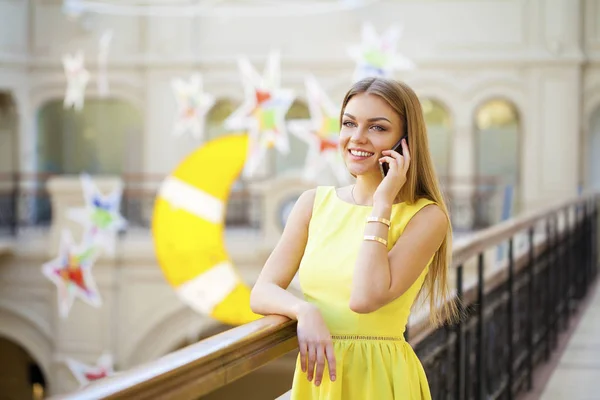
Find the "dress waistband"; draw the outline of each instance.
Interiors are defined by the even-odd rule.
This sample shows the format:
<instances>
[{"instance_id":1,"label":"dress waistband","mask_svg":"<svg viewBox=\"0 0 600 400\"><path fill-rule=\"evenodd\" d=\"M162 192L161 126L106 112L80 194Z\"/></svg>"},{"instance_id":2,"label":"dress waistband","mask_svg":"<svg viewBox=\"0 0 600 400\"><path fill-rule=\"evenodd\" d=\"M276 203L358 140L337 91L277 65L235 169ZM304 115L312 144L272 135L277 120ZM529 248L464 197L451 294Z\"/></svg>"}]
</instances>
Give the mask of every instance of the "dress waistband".
<instances>
[{"instance_id":1,"label":"dress waistband","mask_svg":"<svg viewBox=\"0 0 600 400\"><path fill-rule=\"evenodd\" d=\"M362 341L360 340L367 341L394 341L405 342L405 338L402 336L379 336L363 335L345 334L337 335L339 334L334 334L330 336L332 340L355 340Z\"/></svg>"}]
</instances>

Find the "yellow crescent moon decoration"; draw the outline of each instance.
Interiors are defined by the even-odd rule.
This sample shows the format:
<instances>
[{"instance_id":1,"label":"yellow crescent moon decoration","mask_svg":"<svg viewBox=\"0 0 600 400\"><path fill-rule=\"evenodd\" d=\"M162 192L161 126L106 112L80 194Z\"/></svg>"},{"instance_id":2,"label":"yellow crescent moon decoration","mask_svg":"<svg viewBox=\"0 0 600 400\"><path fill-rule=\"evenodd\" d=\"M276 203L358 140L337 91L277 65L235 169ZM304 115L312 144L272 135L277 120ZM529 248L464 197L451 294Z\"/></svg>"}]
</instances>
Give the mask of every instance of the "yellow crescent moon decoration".
<instances>
[{"instance_id":1,"label":"yellow crescent moon decoration","mask_svg":"<svg viewBox=\"0 0 600 400\"><path fill-rule=\"evenodd\" d=\"M245 164L249 140L247 133L222 137L206 143L183 160L161 186L155 202L152 224L152 230L158 261L168 281L174 288L182 301L201 314L208 315L224 324L237 325L247 323L261 317L250 310L250 289L241 279L227 253L224 241L224 217L231 186L238 178Z\"/></svg>"}]
</instances>

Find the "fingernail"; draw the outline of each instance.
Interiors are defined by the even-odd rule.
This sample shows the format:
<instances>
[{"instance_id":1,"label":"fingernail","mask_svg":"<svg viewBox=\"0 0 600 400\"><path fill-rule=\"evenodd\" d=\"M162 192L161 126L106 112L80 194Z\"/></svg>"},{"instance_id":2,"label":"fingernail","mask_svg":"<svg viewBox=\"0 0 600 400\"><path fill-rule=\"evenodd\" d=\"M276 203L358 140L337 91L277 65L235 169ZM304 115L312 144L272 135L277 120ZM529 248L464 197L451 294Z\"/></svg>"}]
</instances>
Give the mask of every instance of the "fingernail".
<instances>
[{"instance_id":1,"label":"fingernail","mask_svg":"<svg viewBox=\"0 0 600 400\"><path fill-rule=\"evenodd\" d=\"M320 381L315 381L315 385L318 386L320 385Z\"/></svg>"},{"instance_id":2,"label":"fingernail","mask_svg":"<svg viewBox=\"0 0 600 400\"><path fill-rule=\"evenodd\" d=\"M331 378L332 381L335 381L336 380L336 376L334 375L332 375Z\"/></svg>"}]
</instances>

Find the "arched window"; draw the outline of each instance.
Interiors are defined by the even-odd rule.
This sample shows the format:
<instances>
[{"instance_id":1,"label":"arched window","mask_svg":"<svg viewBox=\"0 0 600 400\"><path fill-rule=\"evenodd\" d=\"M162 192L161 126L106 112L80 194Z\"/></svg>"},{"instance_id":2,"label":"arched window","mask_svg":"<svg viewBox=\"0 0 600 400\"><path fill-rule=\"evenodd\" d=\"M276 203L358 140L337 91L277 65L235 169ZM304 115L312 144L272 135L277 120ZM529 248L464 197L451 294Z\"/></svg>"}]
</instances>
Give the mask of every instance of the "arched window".
<instances>
[{"instance_id":1,"label":"arched window","mask_svg":"<svg viewBox=\"0 0 600 400\"><path fill-rule=\"evenodd\" d=\"M19 171L19 146L18 137L17 114L16 107L11 94L4 92L0 92L0 233L5 230L14 231L16 222L16 218L17 212L15 206L14 195L16 186L18 185L16 172Z\"/></svg>"},{"instance_id":2,"label":"arched window","mask_svg":"<svg viewBox=\"0 0 600 400\"><path fill-rule=\"evenodd\" d=\"M229 99L218 99L208 113L206 118L205 135L206 141L216 138L227 132L223 127L223 123L227 117L228 117L235 111L238 106L235 102Z\"/></svg>"},{"instance_id":3,"label":"arched window","mask_svg":"<svg viewBox=\"0 0 600 400\"><path fill-rule=\"evenodd\" d=\"M17 116L16 107L10 93L0 92L0 175L18 171L18 156L17 127Z\"/></svg>"},{"instance_id":4,"label":"arched window","mask_svg":"<svg viewBox=\"0 0 600 400\"><path fill-rule=\"evenodd\" d=\"M0 393L6 394L13 398L22 398L27 399L40 400L46 397L46 380L40 367L34 357L25 349L18 344L4 337L0 337L0 354L2 354L2 363L5 365L10 365L10 368L3 368L0 372Z\"/></svg>"},{"instance_id":5,"label":"arched window","mask_svg":"<svg viewBox=\"0 0 600 400\"><path fill-rule=\"evenodd\" d=\"M288 131L288 136L290 148L290 152L287 154L283 154L276 149L272 149L273 159L273 167L274 175L278 175L295 170L302 170L305 164L308 148L307 144L293 134ZM310 114L308 106L302 100L294 100L286 115L286 121L295 120L310 119Z\"/></svg>"},{"instance_id":6,"label":"arched window","mask_svg":"<svg viewBox=\"0 0 600 400\"><path fill-rule=\"evenodd\" d=\"M452 126L450 114L445 106L440 102L434 99L426 98L421 101L424 117L427 127L428 138L430 150L435 168L437 174L442 180L450 174L450 160L452 137L451 139Z\"/></svg>"},{"instance_id":7,"label":"arched window","mask_svg":"<svg viewBox=\"0 0 600 400\"><path fill-rule=\"evenodd\" d=\"M502 99L493 99L484 103L477 109L475 117L476 133L476 173L479 179L479 190L480 206L478 212L485 221L481 220L483 224L491 224L507 218L519 212L520 204L520 192L519 188L520 172L520 123L517 109L512 102ZM491 204L485 199L491 199L492 196L503 199L500 210L491 210Z\"/></svg>"},{"instance_id":8,"label":"arched window","mask_svg":"<svg viewBox=\"0 0 600 400\"><path fill-rule=\"evenodd\" d=\"M42 172L73 174L84 172L92 174L120 174L139 171L141 166L141 146L143 123L142 115L135 107L125 101L117 99L87 99L83 110L63 109L63 100L53 100L42 106L38 113L38 169Z\"/></svg>"},{"instance_id":9,"label":"arched window","mask_svg":"<svg viewBox=\"0 0 600 400\"><path fill-rule=\"evenodd\" d=\"M600 107L598 107L592 115L590 123L590 129L588 134L587 147L587 180L586 185L588 189L600 191Z\"/></svg>"}]
</instances>

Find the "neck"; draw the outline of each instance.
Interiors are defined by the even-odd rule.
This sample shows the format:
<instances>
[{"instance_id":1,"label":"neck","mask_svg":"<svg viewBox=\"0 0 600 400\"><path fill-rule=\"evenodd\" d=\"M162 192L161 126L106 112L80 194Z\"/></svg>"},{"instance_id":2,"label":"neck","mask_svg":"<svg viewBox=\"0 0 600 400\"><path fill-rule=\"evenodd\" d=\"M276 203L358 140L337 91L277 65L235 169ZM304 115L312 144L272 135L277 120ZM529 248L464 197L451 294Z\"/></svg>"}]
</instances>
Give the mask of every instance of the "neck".
<instances>
[{"instance_id":1,"label":"neck","mask_svg":"<svg viewBox=\"0 0 600 400\"><path fill-rule=\"evenodd\" d=\"M362 175L357 176L355 186L353 190L353 197L357 204L364 205L373 205L373 195L378 187L382 180L381 176L378 171L378 174Z\"/></svg>"}]
</instances>

